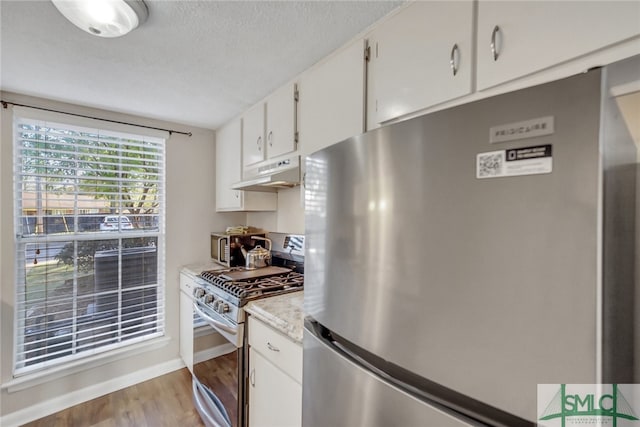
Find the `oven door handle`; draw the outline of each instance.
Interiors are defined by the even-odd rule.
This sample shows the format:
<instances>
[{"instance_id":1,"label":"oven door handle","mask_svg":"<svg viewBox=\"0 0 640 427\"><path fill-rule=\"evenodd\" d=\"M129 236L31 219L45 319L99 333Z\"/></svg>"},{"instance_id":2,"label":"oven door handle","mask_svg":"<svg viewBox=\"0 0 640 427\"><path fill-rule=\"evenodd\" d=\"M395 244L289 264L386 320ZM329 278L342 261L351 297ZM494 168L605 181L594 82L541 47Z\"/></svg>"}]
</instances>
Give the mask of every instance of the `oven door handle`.
<instances>
[{"instance_id":1,"label":"oven door handle","mask_svg":"<svg viewBox=\"0 0 640 427\"><path fill-rule=\"evenodd\" d=\"M196 409L203 419L204 422L207 427L231 427L231 422L227 419L228 415L221 412L225 409L220 409L215 402L209 400L203 387L197 380L193 380L192 383L194 403L195 403ZM222 406L221 402L218 403Z\"/></svg>"},{"instance_id":2,"label":"oven door handle","mask_svg":"<svg viewBox=\"0 0 640 427\"><path fill-rule=\"evenodd\" d=\"M220 319L220 320L212 318L212 317L200 309L197 301L194 301L193 306L196 313L210 325L215 328L218 328L228 333L233 335L237 335L238 331L237 327L235 327L225 322Z\"/></svg>"}]
</instances>

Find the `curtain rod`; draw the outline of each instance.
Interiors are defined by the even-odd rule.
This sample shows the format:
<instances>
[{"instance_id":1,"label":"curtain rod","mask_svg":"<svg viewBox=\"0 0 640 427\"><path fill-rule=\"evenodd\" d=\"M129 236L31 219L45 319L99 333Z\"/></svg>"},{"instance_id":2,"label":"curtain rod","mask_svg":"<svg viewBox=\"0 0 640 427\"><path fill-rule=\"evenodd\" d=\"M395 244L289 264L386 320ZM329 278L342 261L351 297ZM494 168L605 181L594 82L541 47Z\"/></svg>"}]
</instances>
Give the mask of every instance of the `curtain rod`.
<instances>
[{"instance_id":1,"label":"curtain rod","mask_svg":"<svg viewBox=\"0 0 640 427\"><path fill-rule=\"evenodd\" d=\"M45 111L59 113L74 116L98 120L113 123L133 126L150 129L164 131L169 133L169 135L175 134L179 134L184 135L191 137L193 133L189 132L185 132L155 127L119 121L107 119L85 115L75 113L71 113L57 110L34 106L16 103L9 101L0 100L0 102L5 110L9 104L15 106L31 108L37 109Z\"/></svg>"}]
</instances>

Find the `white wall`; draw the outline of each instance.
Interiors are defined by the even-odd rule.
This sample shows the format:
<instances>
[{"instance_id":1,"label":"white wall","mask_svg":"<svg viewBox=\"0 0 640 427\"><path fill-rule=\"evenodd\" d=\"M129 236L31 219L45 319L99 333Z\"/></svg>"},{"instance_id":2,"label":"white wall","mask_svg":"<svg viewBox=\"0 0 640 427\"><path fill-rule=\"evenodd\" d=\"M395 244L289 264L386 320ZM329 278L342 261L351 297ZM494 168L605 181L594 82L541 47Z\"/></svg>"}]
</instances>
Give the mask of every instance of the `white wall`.
<instances>
[{"instance_id":1,"label":"white wall","mask_svg":"<svg viewBox=\"0 0 640 427\"><path fill-rule=\"evenodd\" d=\"M247 213L247 224L253 226L262 228L269 231L274 231L298 234L304 234L304 208L301 199L303 188L300 186L290 189L284 189L278 190L277 205L277 212L251 212Z\"/></svg>"},{"instance_id":2,"label":"white wall","mask_svg":"<svg viewBox=\"0 0 640 427\"><path fill-rule=\"evenodd\" d=\"M280 190L278 194L277 231L283 232L304 234L304 206L301 198L304 194L304 188L301 186L286 190Z\"/></svg>"},{"instance_id":3,"label":"white wall","mask_svg":"<svg viewBox=\"0 0 640 427\"><path fill-rule=\"evenodd\" d=\"M179 268L185 264L209 261L209 231L224 229L225 225L246 223L246 213L215 213L215 136L213 131L66 104L4 92L0 94L4 100L125 122L193 132L193 137L173 134L167 142L167 168L166 277L166 328L167 342L162 346L112 362L10 393L4 387L0 392L0 424L5 425L37 418L61 409L60 405L75 403L73 399L91 398L127 385L126 377L134 377L140 382L140 375L152 377L180 367L179 352ZM12 379L14 281L12 175L12 111L10 107L1 111L0 158L0 253L4 255L0 259L0 382L5 384ZM64 401L67 394L74 397Z\"/></svg>"}]
</instances>

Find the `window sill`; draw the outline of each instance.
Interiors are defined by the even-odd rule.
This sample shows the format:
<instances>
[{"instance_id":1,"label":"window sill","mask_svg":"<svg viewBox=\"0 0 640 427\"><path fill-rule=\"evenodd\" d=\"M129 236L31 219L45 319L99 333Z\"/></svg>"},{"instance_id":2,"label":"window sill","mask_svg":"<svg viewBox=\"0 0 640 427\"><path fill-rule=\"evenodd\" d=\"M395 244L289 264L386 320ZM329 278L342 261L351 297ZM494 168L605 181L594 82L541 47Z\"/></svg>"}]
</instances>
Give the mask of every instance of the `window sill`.
<instances>
[{"instance_id":1,"label":"window sill","mask_svg":"<svg viewBox=\"0 0 640 427\"><path fill-rule=\"evenodd\" d=\"M0 388L10 393L16 392L61 378L65 376L88 370L116 361L124 359L138 354L156 350L165 346L171 341L170 337L165 336L154 339L100 354L58 366L32 373L22 375L2 384Z\"/></svg>"}]
</instances>

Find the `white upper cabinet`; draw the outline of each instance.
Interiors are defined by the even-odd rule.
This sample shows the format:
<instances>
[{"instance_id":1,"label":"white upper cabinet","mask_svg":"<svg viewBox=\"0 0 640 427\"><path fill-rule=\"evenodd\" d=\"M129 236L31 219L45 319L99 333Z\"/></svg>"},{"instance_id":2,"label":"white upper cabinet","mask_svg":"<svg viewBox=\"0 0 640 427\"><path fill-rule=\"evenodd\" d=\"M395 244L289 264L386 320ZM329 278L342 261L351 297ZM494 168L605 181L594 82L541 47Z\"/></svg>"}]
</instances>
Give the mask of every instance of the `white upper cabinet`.
<instances>
[{"instance_id":1,"label":"white upper cabinet","mask_svg":"<svg viewBox=\"0 0 640 427\"><path fill-rule=\"evenodd\" d=\"M297 147L296 123L297 105L297 88L295 84L289 84L279 89L268 97L266 103L266 154L267 158L273 158L291 152L296 151Z\"/></svg>"},{"instance_id":2,"label":"white upper cabinet","mask_svg":"<svg viewBox=\"0 0 640 427\"><path fill-rule=\"evenodd\" d=\"M242 165L247 166L252 165L264 160L266 158L264 141L265 137L265 103L259 103L248 110L244 113L242 121Z\"/></svg>"},{"instance_id":3,"label":"white upper cabinet","mask_svg":"<svg viewBox=\"0 0 640 427\"><path fill-rule=\"evenodd\" d=\"M301 154L305 156L332 144L363 132L364 128L365 67L364 52L365 45L363 40L358 40L311 69L301 76L300 83L301 98L299 119L300 145Z\"/></svg>"},{"instance_id":4,"label":"white upper cabinet","mask_svg":"<svg viewBox=\"0 0 640 427\"><path fill-rule=\"evenodd\" d=\"M242 139L243 155L243 167L246 168L268 159L296 151L297 147L296 134L297 94L297 84L287 84L270 95L266 100L255 105L243 114L243 135Z\"/></svg>"},{"instance_id":5,"label":"white upper cabinet","mask_svg":"<svg viewBox=\"0 0 640 427\"><path fill-rule=\"evenodd\" d=\"M369 35L370 59L368 69L368 130L386 121L471 93L472 89L472 77L473 45L472 41L473 19L473 1L428 1L413 3L376 27Z\"/></svg>"},{"instance_id":6,"label":"white upper cabinet","mask_svg":"<svg viewBox=\"0 0 640 427\"><path fill-rule=\"evenodd\" d=\"M216 134L216 208L218 211L222 210L237 209L241 207L241 191L231 189L232 184L241 181L241 166L240 162L241 154L241 121L236 119L218 130Z\"/></svg>"},{"instance_id":7,"label":"white upper cabinet","mask_svg":"<svg viewBox=\"0 0 640 427\"><path fill-rule=\"evenodd\" d=\"M241 152L242 128L240 119L236 119L219 129L216 133L216 211L274 211L277 207L277 197L276 193L252 192L232 189L232 185L240 181L242 168Z\"/></svg>"},{"instance_id":8,"label":"white upper cabinet","mask_svg":"<svg viewBox=\"0 0 640 427\"><path fill-rule=\"evenodd\" d=\"M522 77L640 35L640 1L491 1L479 0L478 9L477 42L477 89L482 90L517 78Z\"/></svg>"}]
</instances>

